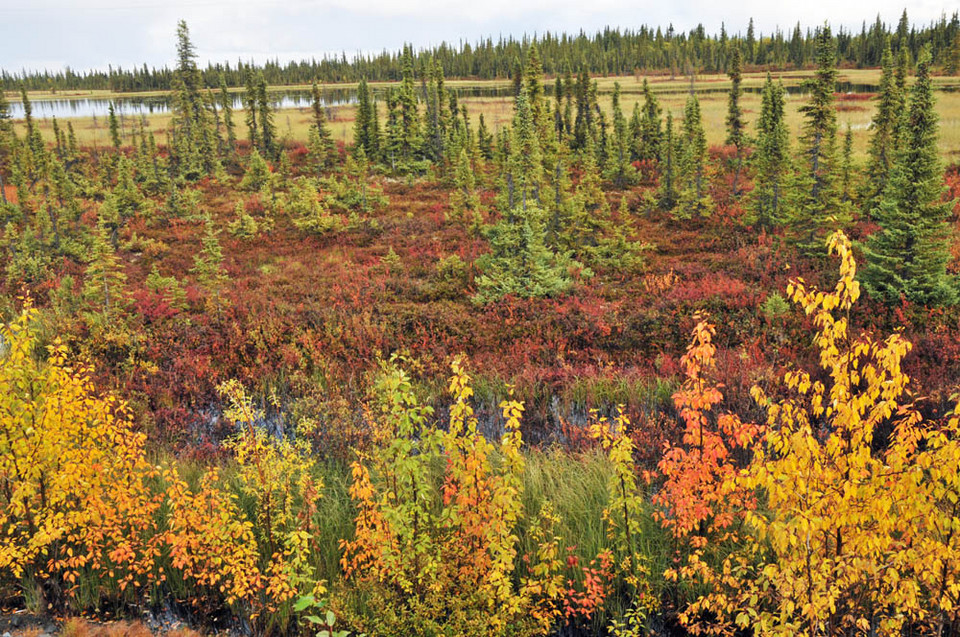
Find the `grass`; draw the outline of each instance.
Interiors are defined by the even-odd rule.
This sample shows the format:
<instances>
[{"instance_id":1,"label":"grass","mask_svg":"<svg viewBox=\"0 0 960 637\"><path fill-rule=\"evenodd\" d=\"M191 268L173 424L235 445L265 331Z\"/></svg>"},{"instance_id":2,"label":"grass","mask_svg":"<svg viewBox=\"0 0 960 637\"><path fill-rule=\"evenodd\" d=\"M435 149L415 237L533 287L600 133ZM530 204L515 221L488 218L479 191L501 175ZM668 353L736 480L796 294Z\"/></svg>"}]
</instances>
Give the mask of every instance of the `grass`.
<instances>
[{"instance_id":1,"label":"grass","mask_svg":"<svg viewBox=\"0 0 960 637\"><path fill-rule=\"evenodd\" d=\"M705 75L698 78L694 87L699 93L708 145L722 144L725 136L726 96L730 83L726 75ZM940 116L940 152L949 162L960 158L960 91L942 91L937 93L937 109ZM869 136L869 127L875 108L873 100L839 100L838 122L842 134L849 122L853 131L855 157L865 157ZM482 112L491 131L508 124L512 117L512 100L508 97L464 97L459 101L466 106L475 127ZM665 111L669 110L679 124L690 83L687 78L656 76L649 78L652 90L657 94ZM609 115L611 106L610 97L615 82L621 82L623 110L628 119L635 103L642 100L642 76L597 78L602 106ZM305 143L312 120L310 108L281 109L276 115L275 120L279 134L292 141ZM71 118L79 142L84 145L98 147L110 144L106 117ZM354 108L349 106L333 107L330 124L334 139L348 144L352 142ZM793 135L799 134L803 118L798 110L805 102L805 97L787 94L787 123ZM117 95L104 91L74 91L57 93L39 92L30 99L61 99L65 96L104 100ZM838 77L841 82L872 85L879 81L879 70L843 70ZM156 134L159 143L165 143L171 116L165 114L145 115L146 126ZM751 132L760 108L760 93L747 92L742 96L742 104ZM445 83L452 88L495 88L510 85L504 80L488 81L454 80ZM797 86L812 73L808 71L777 73L787 86ZM762 87L765 73L749 73L744 76L743 88L752 89ZM53 141L52 121L46 118L36 120L46 141ZM234 119L239 137L245 136L243 111L235 111ZM935 77L935 85L956 87L957 78ZM123 97L162 96L163 92L122 94ZM133 122L126 116L121 123L128 134ZM284 86L273 90L299 90L309 86ZM336 84L328 87L351 88L356 84ZM385 121L385 107L381 103L381 121ZM391 83L372 83L372 86L387 86ZM20 121L18 128L22 135L24 125Z\"/></svg>"}]
</instances>

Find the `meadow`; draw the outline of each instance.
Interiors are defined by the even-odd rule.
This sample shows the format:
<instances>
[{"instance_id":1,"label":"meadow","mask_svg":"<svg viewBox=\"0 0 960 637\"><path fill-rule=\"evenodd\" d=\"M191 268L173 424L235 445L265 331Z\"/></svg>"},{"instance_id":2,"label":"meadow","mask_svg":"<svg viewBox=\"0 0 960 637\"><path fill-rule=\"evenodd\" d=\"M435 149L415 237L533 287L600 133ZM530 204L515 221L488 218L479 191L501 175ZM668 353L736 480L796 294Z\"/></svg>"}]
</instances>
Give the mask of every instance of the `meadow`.
<instances>
[{"instance_id":1,"label":"meadow","mask_svg":"<svg viewBox=\"0 0 960 637\"><path fill-rule=\"evenodd\" d=\"M937 112L940 119L939 150L948 162L960 154L960 91L955 77L935 77ZM723 142L726 111L726 93L731 85L727 75L700 75L694 81L693 88L700 98L708 144L718 145ZM864 158L869 137L869 126L875 111L874 93L853 91L839 95L838 123L842 132L849 123L853 131L855 155ZM513 100L509 97L468 97L460 98L467 108L472 124L476 126L482 113L489 127L496 130L509 124L513 113ZM688 78L654 75L647 77L653 92L661 98L661 103L679 122L691 84ZM642 101L642 75L597 78L600 106L610 115L610 97L615 81L621 84L624 111L629 115L635 104ZM312 118L308 107L279 110L276 117L279 133L292 142L306 142ZM112 93L107 91L33 91L28 94L32 100L75 98L101 99L164 96L163 92ZM95 146L106 145L110 139L105 118L71 118L80 143ZM743 87L746 91L742 99L746 120L751 123L759 111L761 87L766 77L766 72L744 73ZM329 109L330 128L334 138L346 144L352 143L355 107L337 106ZM880 72L876 69L843 69L838 76L838 82L858 86L877 86ZM799 109L805 101L801 95L787 95L787 125L794 136L799 132L802 122ZM448 88L508 89L510 81L477 81L452 79L445 82ZM775 79L781 79L789 90L798 88L812 77L812 71L771 72ZM157 135L158 141L165 141L170 115L145 115L146 127ZM38 118L38 126L47 141L53 140L52 121ZM310 90L308 85L271 87L270 91L287 90ZM384 89L397 83L371 82L371 89ZM342 83L329 86L353 90L357 83ZM123 118L124 130L132 123L129 118ZM19 94L9 93L9 100L19 100ZM386 107L380 103L380 116L385 117ZM242 118L244 110L237 110L237 117ZM551 78L546 78L545 85L552 85ZM234 88L233 93L244 89Z\"/></svg>"}]
</instances>

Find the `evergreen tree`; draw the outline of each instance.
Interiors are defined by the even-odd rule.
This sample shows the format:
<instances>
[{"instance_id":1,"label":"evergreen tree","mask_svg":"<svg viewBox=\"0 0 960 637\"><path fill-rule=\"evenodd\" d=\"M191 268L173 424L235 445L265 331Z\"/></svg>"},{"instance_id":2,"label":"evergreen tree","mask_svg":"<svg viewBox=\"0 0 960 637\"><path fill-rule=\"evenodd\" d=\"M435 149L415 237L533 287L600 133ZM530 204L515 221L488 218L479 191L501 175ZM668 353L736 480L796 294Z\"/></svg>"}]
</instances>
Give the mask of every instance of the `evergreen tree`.
<instances>
[{"instance_id":1,"label":"evergreen tree","mask_svg":"<svg viewBox=\"0 0 960 637\"><path fill-rule=\"evenodd\" d=\"M810 101L799 109L805 118L801 138L801 150L803 161L792 228L793 237L806 252L819 255L823 253L823 247L826 236L838 227L842 227L847 220L846 209L841 205L838 174L837 139L837 122L834 101L837 74L835 44L829 27L825 25L818 32L816 40L816 52L817 70L813 81L809 83Z\"/></svg>"},{"instance_id":2,"label":"evergreen tree","mask_svg":"<svg viewBox=\"0 0 960 637\"><path fill-rule=\"evenodd\" d=\"M257 91L252 72L248 71L246 77L244 100L245 112L245 120L248 131L248 139L251 149L260 148L260 135L257 114Z\"/></svg>"},{"instance_id":3,"label":"evergreen tree","mask_svg":"<svg viewBox=\"0 0 960 637\"><path fill-rule=\"evenodd\" d=\"M477 265L482 273L477 279L477 292L472 300L481 304L493 302L509 295L525 298L558 296L569 290L573 283L569 273L570 269L581 265L570 259L568 254L555 252L547 245L543 211L535 203L523 208L517 207L509 219L505 218L498 223L487 228L485 235L491 246L491 253L484 255L477 260Z\"/></svg>"},{"instance_id":4,"label":"evergreen tree","mask_svg":"<svg viewBox=\"0 0 960 637\"><path fill-rule=\"evenodd\" d=\"M663 158L661 166L659 190L658 195L660 207L665 210L671 210L676 206L678 198L676 173L677 163L676 142L674 138L673 115L668 111L666 118L665 134L660 150Z\"/></svg>"},{"instance_id":5,"label":"evergreen tree","mask_svg":"<svg viewBox=\"0 0 960 637\"><path fill-rule=\"evenodd\" d=\"M196 275L198 283L214 297L218 299L222 288L228 278L223 265L223 253L218 237L219 233L215 230L212 220L208 217L205 221L204 235L201 240L201 247L200 252L194 256L194 265L190 272Z\"/></svg>"},{"instance_id":6,"label":"evergreen tree","mask_svg":"<svg viewBox=\"0 0 960 637\"><path fill-rule=\"evenodd\" d=\"M455 187L450 197L451 209L454 216L458 218L464 218L469 215L479 218L479 210L480 204L479 197L475 190L476 184L474 169L471 165L467 151L464 147L460 152L455 177Z\"/></svg>"},{"instance_id":7,"label":"evergreen tree","mask_svg":"<svg viewBox=\"0 0 960 637\"><path fill-rule=\"evenodd\" d=\"M365 78L362 78L358 86L356 112L354 124L354 146L355 152L362 147L369 156L373 148L370 136L373 106L368 85Z\"/></svg>"},{"instance_id":8,"label":"evergreen tree","mask_svg":"<svg viewBox=\"0 0 960 637\"><path fill-rule=\"evenodd\" d=\"M202 78L196 63L196 53L189 36L189 31L185 22L181 20L178 24L177 34L178 42L177 48L178 64L174 76L175 97L173 101L173 112L171 124L171 139L172 159L180 175L188 179L197 179L206 174L213 174L217 169L217 161L213 142L215 137L201 91L202 87Z\"/></svg>"},{"instance_id":9,"label":"evergreen tree","mask_svg":"<svg viewBox=\"0 0 960 637\"><path fill-rule=\"evenodd\" d=\"M740 105L740 98L742 94L742 58L740 47L735 44L732 48L728 69L728 76L731 81L731 88L728 97L728 109L726 119L726 125L727 131L726 144L734 146L736 150L735 167L732 189L734 196L739 195L739 180L743 162L743 151L746 144L746 125L743 119L743 111Z\"/></svg>"},{"instance_id":10,"label":"evergreen tree","mask_svg":"<svg viewBox=\"0 0 960 637\"><path fill-rule=\"evenodd\" d=\"M402 135L402 140L400 148L400 156L408 169L411 162L418 158L422 144L416 94L414 86L413 61L412 46L406 45L402 57L402 79L398 97ZM367 153L372 157L376 157L376 148L373 153Z\"/></svg>"},{"instance_id":11,"label":"evergreen tree","mask_svg":"<svg viewBox=\"0 0 960 637\"><path fill-rule=\"evenodd\" d=\"M887 38L882 59L877 108L871 126L873 132L869 145L865 178L861 195L865 212L870 212L878 203L887 183L895 150L898 121L901 117L899 92L894 75L894 65L889 40Z\"/></svg>"},{"instance_id":12,"label":"evergreen tree","mask_svg":"<svg viewBox=\"0 0 960 637\"><path fill-rule=\"evenodd\" d=\"M277 144L277 135L273 117L273 109L270 103L267 88L267 84L262 71L257 78L257 114L260 126L260 134L261 148L264 156L273 159L278 158L280 150Z\"/></svg>"},{"instance_id":13,"label":"evergreen tree","mask_svg":"<svg viewBox=\"0 0 960 637\"><path fill-rule=\"evenodd\" d=\"M508 169L511 180L511 201L519 202L520 207L525 209L529 203L540 203L540 192L543 176L542 156L532 111L525 91L521 93L516 100L512 131Z\"/></svg>"},{"instance_id":14,"label":"evergreen tree","mask_svg":"<svg viewBox=\"0 0 960 637\"><path fill-rule=\"evenodd\" d=\"M115 150L119 152L122 144L120 133L118 120L115 111L114 102L110 101L108 108L108 117L109 129L111 140Z\"/></svg>"},{"instance_id":15,"label":"evergreen tree","mask_svg":"<svg viewBox=\"0 0 960 637\"><path fill-rule=\"evenodd\" d=\"M841 157L840 176L840 189L842 201L847 202L851 201L854 189L855 169L853 155L853 138L852 127L848 121L846 129Z\"/></svg>"},{"instance_id":16,"label":"evergreen tree","mask_svg":"<svg viewBox=\"0 0 960 637\"><path fill-rule=\"evenodd\" d=\"M612 98L612 124L613 132L610 151L608 157L606 174L616 187L621 189L628 185L632 185L636 180L636 171L630 162L630 137L627 123L620 104L621 91L619 82L615 82Z\"/></svg>"},{"instance_id":17,"label":"evergreen tree","mask_svg":"<svg viewBox=\"0 0 960 637\"><path fill-rule=\"evenodd\" d=\"M663 160L663 151L661 144L663 135L661 119L662 110L646 79L644 79L643 86L644 103L641 124L640 140L638 153L639 159L652 160Z\"/></svg>"},{"instance_id":18,"label":"evergreen tree","mask_svg":"<svg viewBox=\"0 0 960 637\"><path fill-rule=\"evenodd\" d=\"M107 230L99 223L94 235L84 279L83 292L84 298L106 322L124 309L125 304L124 286L127 278L113 246L107 237Z\"/></svg>"},{"instance_id":19,"label":"evergreen tree","mask_svg":"<svg viewBox=\"0 0 960 637\"><path fill-rule=\"evenodd\" d=\"M0 201L4 204L8 203L5 184L5 174L9 169L10 160L15 144L14 130L9 108L9 104L5 96L3 84L0 82Z\"/></svg>"},{"instance_id":20,"label":"evergreen tree","mask_svg":"<svg viewBox=\"0 0 960 637\"><path fill-rule=\"evenodd\" d=\"M235 125L233 121L233 101L227 86L225 76L222 72L219 76L219 100L220 106L223 116L223 120L227 138L226 142L227 148L227 152L232 155L236 149L236 134Z\"/></svg>"},{"instance_id":21,"label":"evergreen tree","mask_svg":"<svg viewBox=\"0 0 960 637\"><path fill-rule=\"evenodd\" d=\"M681 152L677 175L680 187L678 206L675 212L676 216L687 219L706 216L711 213L712 203L706 191L707 187L705 171L707 144L699 103L695 94L691 94L687 101L684 111L684 118L680 143Z\"/></svg>"},{"instance_id":22,"label":"evergreen tree","mask_svg":"<svg viewBox=\"0 0 960 637\"><path fill-rule=\"evenodd\" d=\"M321 92L316 82L313 82L311 91L312 99L312 109L314 117L314 122L309 134L311 142L309 146L312 158L318 171L322 170L332 165L335 159L336 146L327 122L326 109L323 103Z\"/></svg>"},{"instance_id":23,"label":"evergreen tree","mask_svg":"<svg viewBox=\"0 0 960 637\"><path fill-rule=\"evenodd\" d=\"M898 303L901 295L909 301L929 305L947 305L957 302L957 286L955 278L947 275L946 266L950 258L950 230L947 222L951 213L951 202L943 202L943 173L937 147L937 119L932 85L929 74L930 54L924 49L918 61L916 81L911 90L909 108L903 123L903 143L899 145L888 183L878 207L873 214L882 229L869 237L863 248L867 263L863 276L864 287L870 295L890 303Z\"/></svg>"},{"instance_id":24,"label":"evergreen tree","mask_svg":"<svg viewBox=\"0 0 960 637\"><path fill-rule=\"evenodd\" d=\"M781 81L774 83L768 72L762 95L760 116L757 125L757 145L752 160L755 172L754 189L751 194L746 221L767 230L780 226L786 220L785 203L785 186L790 168L789 134L785 119L785 90Z\"/></svg>"},{"instance_id":25,"label":"evergreen tree","mask_svg":"<svg viewBox=\"0 0 960 637\"><path fill-rule=\"evenodd\" d=\"M480 113L477 131L477 144L480 154L485 160L489 160L493 158L493 136L489 131L485 123L484 117L483 113Z\"/></svg>"},{"instance_id":26,"label":"evergreen tree","mask_svg":"<svg viewBox=\"0 0 960 637\"><path fill-rule=\"evenodd\" d=\"M271 176L269 165L256 148L251 151L249 156L247 169L239 185L240 190L254 191L258 191L264 188L270 180Z\"/></svg>"},{"instance_id":27,"label":"evergreen tree","mask_svg":"<svg viewBox=\"0 0 960 637\"><path fill-rule=\"evenodd\" d=\"M477 303L489 303L509 294L525 298L557 295L566 291L572 284L569 268L580 265L570 259L569 253L554 251L547 243L546 214L539 204L543 177L542 153L531 106L524 88L516 99L509 148L502 148L497 154L509 156L499 161L504 164L501 181L501 205L507 209L500 221L484 230L493 251L477 261L482 274L477 280L478 291L474 299Z\"/></svg>"}]
</instances>

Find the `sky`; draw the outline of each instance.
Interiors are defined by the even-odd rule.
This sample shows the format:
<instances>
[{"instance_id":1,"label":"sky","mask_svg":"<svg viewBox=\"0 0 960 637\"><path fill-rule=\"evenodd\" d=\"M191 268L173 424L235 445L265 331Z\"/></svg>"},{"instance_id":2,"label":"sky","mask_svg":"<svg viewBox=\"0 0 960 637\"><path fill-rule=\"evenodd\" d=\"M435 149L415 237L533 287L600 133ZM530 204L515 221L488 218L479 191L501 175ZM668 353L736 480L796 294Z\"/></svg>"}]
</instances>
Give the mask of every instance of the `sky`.
<instances>
[{"instance_id":1,"label":"sky","mask_svg":"<svg viewBox=\"0 0 960 637\"><path fill-rule=\"evenodd\" d=\"M590 33L605 26L636 28L643 24L689 30L701 22L711 34L724 22L729 33L745 32L749 18L753 16L758 32L770 32L778 26L787 32L799 20L804 27L824 23L859 30L862 21L872 22L879 13L882 20L895 26L904 8L903 0L807 0L800 2L685 0L478 0L472 2L437 0L0 0L0 67L8 71L72 68L78 70L139 66L174 66L176 20L186 19L201 63L226 61L278 59L282 61L316 58L331 54L396 50L408 41L418 48L446 42L475 41L482 38L547 32ZM956 10L956 5L938 0L912 0L907 9L911 23L924 25Z\"/></svg>"}]
</instances>

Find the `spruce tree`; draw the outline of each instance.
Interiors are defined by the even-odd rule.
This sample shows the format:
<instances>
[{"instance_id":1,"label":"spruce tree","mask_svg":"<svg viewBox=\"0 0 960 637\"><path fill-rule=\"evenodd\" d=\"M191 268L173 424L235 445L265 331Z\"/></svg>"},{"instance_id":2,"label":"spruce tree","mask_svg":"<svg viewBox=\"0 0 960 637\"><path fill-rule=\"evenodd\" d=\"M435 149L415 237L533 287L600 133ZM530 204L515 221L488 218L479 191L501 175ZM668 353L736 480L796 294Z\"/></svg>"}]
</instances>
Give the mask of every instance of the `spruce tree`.
<instances>
[{"instance_id":1,"label":"spruce tree","mask_svg":"<svg viewBox=\"0 0 960 637\"><path fill-rule=\"evenodd\" d=\"M450 196L451 213L457 218L478 217L480 204L479 197L475 190L476 184L474 169L471 165L467 150L464 148L460 150L455 177L455 187Z\"/></svg>"},{"instance_id":2,"label":"spruce tree","mask_svg":"<svg viewBox=\"0 0 960 637\"><path fill-rule=\"evenodd\" d=\"M248 139L251 149L260 148L260 134L257 115L257 91L255 83L255 79L251 71L248 69L245 80L244 107L245 105L245 120L248 131Z\"/></svg>"},{"instance_id":3,"label":"spruce tree","mask_svg":"<svg viewBox=\"0 0 960 637\"><path fill-rule=\"evenodd\" d=\"M898 122L902 114L899 109L901 105L899 91L894 75L894 63L888 37L886 41L881 64L881 75L877 100L877 109L871 125L872 135L869 143L867 163L863 188L861 195L864 210L868 213L877 206L887 184L895 149Z\"/></svg>"},{"instance_id":4,"label":"spruce tree","mask_svg":"<svg viewBox=\"0 0 960 637\"><path fill-rule=\"evenodd\" d=\"M651 160L663 160L663 151L661 147L663 134L661 119L662 110L646 79L644 79L643 86L644 103L641 122L640 140L638 154L640 159Z\"/></svg>"},{"instance_id":5,"label":"spruce tree","mask_svg":"<svg viewBox=\"0 0 960 637\"><path fill-rule=\"evenodd\" d=\"M336 146L327 122L326 109L323 103L322 95L317 83L313 82L311 90L314 121L310 131L311 146L310 151L318 171L327 168L333 164L336 152Z\"/></svg>"},{"instance_id":6,"label":"spruce tree","mask_svg":"<svg viewBox=\"0 0 960 637\"><path fill-rule=\"evenodd\" d=\"M757 124L757 134L756 149L751 161L755 171L754 188L750 195L746 222L768 231L780 226L786 219L786 207L785 186L788 182L790 167L789 132L785 120L785 90L781 81L774 83L768 72L762 94L760 115Z\"/></svg>"},{"instance_id":7,"label":"spruce tree","mask_svg":"<svg viewBox=\"0 0 960 637\"><path fill-rule=\"evenodd\" d=\"M621 189L628 185L634 184L636 180L636 171L630 162L630 138L627 121L623 113L620 102L621 91L619 82L615 82L612 98L612 128L611 147L608 153L606 175L614 184L617 188Z\"/></svg>"},{"instance_id":8,"label":"spruce tree","mask_svg":"<svg viewBox=\"0 0 960 637\"><path fill-rule=\"evenodd\" d=\"M848 121L846 129L842 151L840 170L840 192L842 201L847 202L851 201L854 189L856 168L854 164L853 151L853 138L852 127Z\"/></svg>"},{"instance_id":9,"label":"spruce tree","mask_svg":"<svg viewBox=\"0 0 960 637\"><path fill-rule=\"evenodd\" d=\"M530 103L525 92L521 92L516 101L508 166L509 173L512 178L513 201L517 201L522 209L534 202L539 203L543 174L542 155Z\"/></svg>"},{"instance_id":10,"label":"spruce tree","mask_svg":"<svg viewBox=\"0 0 960 637\"><path fill-rule=\"evenodd\" d=\"M262 71L257 76L257 114L260 126L260 138L263 155L274 160L278 158L280 149L277 144L277 135L273 117L273 109L269 100L266 81Z\"/></svg>"},{"instance_id":11,"label":"spruce tree","mask_svg":"<svg viewBox=\"0 0 960 637\"><path fill-rule=\"evenodd\" d=\"M911 302L934 306L957 303L957 281L946 273L946 266L950 258L950 229L947 222L951 213L951 202L943 202L943 172L937 146L937 117L929 67L931 62L929 49L923 49L918 61L916 81L910 93L909 108L902 124L903 139L898 148L887 186L873 214L881 229L869 237L863 246L866 262L863 278L864 287L870 295L890 303L898 303L901 296Z\"/></svg>"},{"instance_id":12,"label":"spruce tree","mask_svg":"<svg viewBox=\"0 0 960 637\"><path fill-rule=\"evenodd\" d=\"M712 208L712 203L708 194L705 170L707 146L699 102L695 94L691 94L686 102L680 144L680 159L677 174L680 188L678 205L674 212L676 217L686 219L708 216Z\"/></svg>"},{"instance_id":13,"label":"spruce tree","mask_svg":"<svg viewBox=\"0 0 960 637\"><path fill-rule=\"evenodd\" d=\"M89 255L89 259L84 278L83 293L84 298L94 311L104 319L104 325L125 307L124 285L126 281L126 276L114 247L108 239L107 231L102 224L98 224Z\"/></svg>"},{"instance_id":14,"label":"spruce tree","mask_svg":"<svg viewBox=\"0 0 960 637\"><path fill-rule=\"evenodd\" d=\"M201 247L200 252L194 256L194 265L190 272L196 275L198 283L210 294L218 300L222 288L228 278L223 265L224 257L218 237L219 233L215 228L209 216L205 221L204 234L201 240Z\"/></svg>"},{"instance_id":15,"label":"spruce tree","mask_svg":"<svg viewBox=\"0 0 960 637\"><path fill-rule=\"evenodd\" d=\"M803 166L800 172L795 211L791 229L794 240L808 253L822 255L825 237L839 227L843 226L847 220L847 212L840 199L837 147L837 122L834 100L837 73L835 44L829 27L825 25L818 30L816 37L816 52L817 70L813 81L809 83L810 101L799 109L805 118L801 138L801 151Z\"/></svg>"},{"instance_id":16,"label":"spruce tree","mask_svg":"<svg viewBox=\"0 0 960 637\"><path fill-rule=\"evenodd\" d=\"M255 191L259 191L267 185L271 177L269 165L256 148L253 148L249 156L247 169L239 185L240 190Z\"/></svg>"},{"instance_id":17,"label":"spruce tree","mask_svg":"<svg viewBox=\"0 0 960 637\"><path fill-rule=\"evenodd\" d=\"M480 154L485 160L489 160L493 158L493 136L489 131L485 123L484 117L483 113L480 113L477 131L477 144Z\"/></svg>"},{"instance_id":18,"label":"spruce tree","mask_svg":"<svg viewBox=\"0 0 960 637\"><path fill-rule=\"evenodd\" d=\"M116 117L114 102L110 101L108 108L108 121L111 140L115 150L119 152L122 144L117 116Z\"/></svg>"},{"instance_id":19,"label":"spruce tree","mask_svg":"<svg viewBox=\"0 0 960 637\"><path fill-rule=\"evenodd\" d=\"M728 97L728 109L726 119L726 125L727 131L726 144L734 146L736 150L735 167L732 189L734 196L739 195L739 180L743 162L743 151L746 144L746 125L743 119L743 111L740 105L740 98L742 94L742 57L739 45L733 44L728 69L728 76L731 81L731 88Z\"/></svg>"},{"instance_id":20,"label":"spruce tree","mask_svg":"<svg viewBox=\"0 0 960 637\"><path fill-rule=\"evenodd\" d=\"M363 148L368 155L372 149L372 144L369 138L370 128L370 122L372 119L372 103L368 85L365 78L361 78L357 91L357 101L356 112L354 122L354 147L355 153L359 148Z\"/></svg>"},{"instance_id":21,"label":"spruce tree","mask_svg":"<svg viewBox=\"0 0 960 637\"><path fill-rule=\"evenodd\" d=\"M10 160L15 144L14 130L9 108L9 104L5 96L3 84L0 82L0 201L4 204L8 203L5 184L5 174L9 169Z\"/></svg>"},{"instance_id":22,"label":"spruce tree","mask_svg":"<svg viewBox=\"0 0 960 637\"><path fill-rule=\"evenodd\" d=\"M482 273L477 279L478 291L473 301L487 304L508 295L526 298L558 295L566 291L573 284L568 271L576 265L565 252L557 253L547 244L546 214L538 204L543 177L542 154L531 107L525 89L517 96L509 150L500 151L510 154L504 162L504 176L501 180L501 204L507 207L500 221L484 230L493 252L478 259L478 266Z\"/></svg>"},{"instance_id":23,"label":"spruce tree","mask_svg":"<svg viewBox=\"0 0 960 637\"><path fill-rule=\"evenodd\" d=\"M398 97L401 125L403 135L400 150L401 158L408 168L411 162L418 158L421 151L422 142L416 95L414 85L413 60L412 46L405 45L401 61L402 79ZM373 147L372 152L368 152L368 157L376 157L377 149Z\"/></svg>"},{"instance_id":24,"label":"spruce tree","mask_svg":"<svg viewBox=\"0 0 960 637\"><path fill-rule=\"evenodd\" d=\"M175 93L171 126L171 139L172 159L180 175L188 179L197 179L206 174L213 174L218 168L214 148L214 133L202 94L202 78L196 63L196 53L189 36L189 31L185 22L181 20L178 24L177 34L178 42L177 46L178 64L174 73L173 82Z\"/></svg>"},{"instance_id":25,"label":"spruce tree","mask_svg":"<svg viewBox=\"0 0 960 637\"><path fill-rule=\"evenodd\" d=\"M227 138L226 140L227 152L232 155L236 149L236 134L235 125L233 121L233 101L227 86L225 77L222 72L219 76L219 102Z\"/></svg>"},{"instance_id":26,"label":"spruce tree","mask_svg":"<svg viewBox=\"0 0 960 637\"><path fill-rule=\"evenodd\" d=\"M661 164L658 198L660 207L664 210L671 210L676 206L678 198L676 173L677 165L677 154L676 150L677 144L674 138L673 114L668 111L666 118L665 132L660 151L663 157Z\"/></svg>"}]
</instances>

